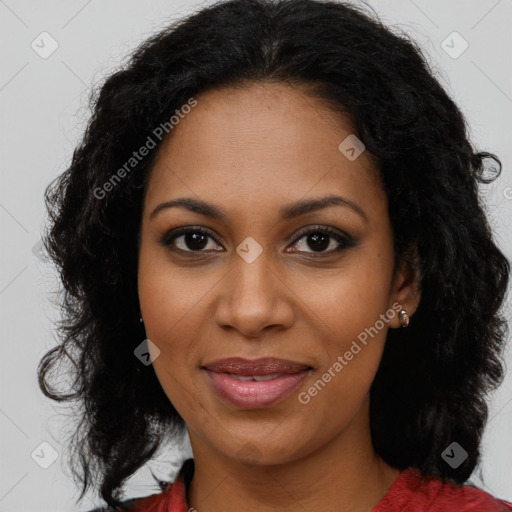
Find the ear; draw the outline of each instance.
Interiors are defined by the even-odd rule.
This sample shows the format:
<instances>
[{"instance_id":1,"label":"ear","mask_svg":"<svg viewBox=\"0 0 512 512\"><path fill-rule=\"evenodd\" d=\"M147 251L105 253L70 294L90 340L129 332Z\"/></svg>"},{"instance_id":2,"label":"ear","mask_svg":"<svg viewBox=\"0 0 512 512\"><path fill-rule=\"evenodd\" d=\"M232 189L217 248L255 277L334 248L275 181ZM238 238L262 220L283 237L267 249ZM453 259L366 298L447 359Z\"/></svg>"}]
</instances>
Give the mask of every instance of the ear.
<instances>
[{"instance_id":1,"label":"ear","mask_svg":"<svg viewBox=\"0 0 512 512\"><path fill-rule=\"evenodd\" d=\"M400 310L404 309L410 318L411 318L419 306L421 298L421 275L419 261L416 246L414 246L405 253L397 269L391 286L389 308L397 313L390 321L390 328L400 328L401 326L399 315Z\"/></svg>"}]
</instances>

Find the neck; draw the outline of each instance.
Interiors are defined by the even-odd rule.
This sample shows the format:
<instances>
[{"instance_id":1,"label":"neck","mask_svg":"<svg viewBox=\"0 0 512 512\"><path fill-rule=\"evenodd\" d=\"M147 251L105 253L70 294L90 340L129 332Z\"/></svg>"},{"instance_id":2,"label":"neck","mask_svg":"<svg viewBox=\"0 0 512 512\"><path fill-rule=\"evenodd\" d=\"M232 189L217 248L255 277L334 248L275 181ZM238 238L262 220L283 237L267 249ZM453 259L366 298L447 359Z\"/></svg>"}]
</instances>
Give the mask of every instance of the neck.
<instances>
[{"instance_id":1,"label":"neck","mask_svg":"<svg viewBox=\"0 0 512 512\"><path fill-rule=\"evenodd\" d=\"M361 411L348 428L336 435L327 443L310 452L283 463L269 465L244 463L213 450L189 429L189 434L194 455L195 471L188 492L188 505L199 512L206 509L210 512L237 512L241 510L276 511L296 511L298 506L306 510L321 510L327 512L343 510L354 512L370 512L385 495L399 474L399 470L388 465L373 451L367 411Z\"/></svg>"}]
</instances>

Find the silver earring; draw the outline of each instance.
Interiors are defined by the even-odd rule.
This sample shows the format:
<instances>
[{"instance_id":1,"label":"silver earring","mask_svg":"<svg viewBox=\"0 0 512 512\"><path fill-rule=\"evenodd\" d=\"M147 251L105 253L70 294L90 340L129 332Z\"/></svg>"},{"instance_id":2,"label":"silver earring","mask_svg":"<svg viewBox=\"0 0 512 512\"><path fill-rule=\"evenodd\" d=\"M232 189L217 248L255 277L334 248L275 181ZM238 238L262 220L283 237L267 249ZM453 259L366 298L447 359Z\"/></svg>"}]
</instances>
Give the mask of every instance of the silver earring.
<instances>
[{"instance_id":1,"label":"silver earring","mask_svg":"<svg viewBox=\"0 0 512 512\"><path fill-rule=\"evenodd\" d=\"M409 324L410 319L407 313L404 309L402 309L399 314L400 321L401 325L402 328L407 327Z\"/></svg>"},{"instance_id":2,"label":"silver earring","mask_svg":"<svg viewBox=\"0 0 512 512\"><path fill-rule=\"evenodd\" d=\"M140 322L141 323L143 324L143 320L141 316L139 320Z\"/></svg>"}]
</instances>

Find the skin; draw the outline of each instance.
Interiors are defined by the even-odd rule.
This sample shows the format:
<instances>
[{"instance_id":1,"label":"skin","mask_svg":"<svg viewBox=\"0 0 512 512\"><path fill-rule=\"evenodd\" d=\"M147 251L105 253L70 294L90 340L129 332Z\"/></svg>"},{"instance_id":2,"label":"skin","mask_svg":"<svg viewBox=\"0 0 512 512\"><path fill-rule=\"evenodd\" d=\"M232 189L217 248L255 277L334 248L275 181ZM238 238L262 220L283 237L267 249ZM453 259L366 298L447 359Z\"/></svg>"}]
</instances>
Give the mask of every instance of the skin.
<instances>
[{"instance_id":1,"label":"skin","mask_svg":"<svg viewBox=\"0 0 512 512\"><path fill-rule=\"evenodd\" d=\"M402 264L393 277L393 233L387 210L387 197L379 185L377 164L367 150L352 162L338 150L339 143L354 131L348 118L333 111L302 87L276 83L260 83L209 91L197 96L198 105L177 125L160 149L145 192L142 218L138 276L140 306L148 338L161 350L152 364L163 389L187 425L195 462L195 474L188 493L188 505L199 511L280 510L369 511L382 499L400 472L378 457L372 446L369 423L369 391L380 362L388 328L401 327L397 313L307 405L298 401L298 393L306 391L348 350L357 336L398 303L412 316L420 300L417 275L410 264ZM244 411L229 404L215 393L200 367L209 361L232 356L251 358L273 356L305 363L314 368L304 382L286 399L269 407ZM301 200L333 195L341 195L359 206L366 218L347 206L330 206L287 220L280 218L279 208ZM150 213L162 202L184 197L199 198L225 211L226 220L214 219L181 207L164 208L151 219ZM319 232L327 225L356 239L356 247L343 247L331 236L322 250L299 231L308 226ZM208 228L212 233L199 249L180 236L166 247L158 242L165 234L183 226ZM249 264L235 250L250 235L262 247L262 254Z\"/></svg>"}]
</instances>

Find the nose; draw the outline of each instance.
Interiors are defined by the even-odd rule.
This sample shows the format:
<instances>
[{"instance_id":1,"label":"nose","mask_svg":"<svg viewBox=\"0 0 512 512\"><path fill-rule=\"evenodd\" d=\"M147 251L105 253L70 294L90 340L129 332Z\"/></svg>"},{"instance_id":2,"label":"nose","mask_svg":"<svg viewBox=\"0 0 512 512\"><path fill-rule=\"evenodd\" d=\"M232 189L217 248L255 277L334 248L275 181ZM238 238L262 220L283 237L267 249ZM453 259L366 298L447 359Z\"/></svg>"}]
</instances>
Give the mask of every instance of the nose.
<instances>
[{"instance_id":1,"label":"nose","mask_svg":"<svg viewBox=\"0 0 512 512\"><path fill-rule=\"evenodd\" d=\"M277 269L270 267L267 259L263 254L255 261L248 263L237 256L233 263L234 267L222 284L221 291L221 296L215 312L215 322L224 329L234 329L247 338L258 338L264 335L272 328L281 329L289 328L294 321L293 292L285 282L282 273Z\"/></svg>"}]
</instances>

